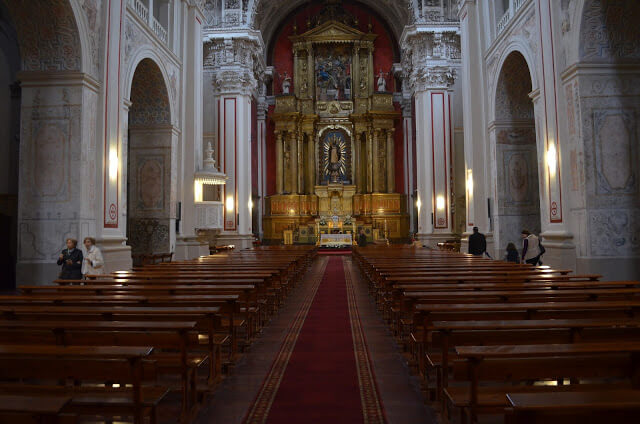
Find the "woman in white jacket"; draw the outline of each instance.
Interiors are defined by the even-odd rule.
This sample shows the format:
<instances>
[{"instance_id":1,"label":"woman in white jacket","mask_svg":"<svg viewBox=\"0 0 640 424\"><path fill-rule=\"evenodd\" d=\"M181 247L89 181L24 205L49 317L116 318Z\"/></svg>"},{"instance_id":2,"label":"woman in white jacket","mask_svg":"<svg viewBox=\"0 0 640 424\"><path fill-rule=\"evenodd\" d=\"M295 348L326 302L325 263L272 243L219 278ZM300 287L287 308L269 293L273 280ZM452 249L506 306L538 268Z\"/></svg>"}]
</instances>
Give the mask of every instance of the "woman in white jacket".
<instances>
[{"instance_id":1,"label":"woman in white jacket","mask_svg":"<svg viewBox=\"0 0 640 424\"><path fill-rule=\"evenodd\" d=\"M86 249L86 253L84 257L82 268L82 273L84 278L88 275L98 275L103 273L104 264L102 255L100 250L95 244L95 239L91 237L85 237L83 242Z\"/></svg>"}]
</instances>

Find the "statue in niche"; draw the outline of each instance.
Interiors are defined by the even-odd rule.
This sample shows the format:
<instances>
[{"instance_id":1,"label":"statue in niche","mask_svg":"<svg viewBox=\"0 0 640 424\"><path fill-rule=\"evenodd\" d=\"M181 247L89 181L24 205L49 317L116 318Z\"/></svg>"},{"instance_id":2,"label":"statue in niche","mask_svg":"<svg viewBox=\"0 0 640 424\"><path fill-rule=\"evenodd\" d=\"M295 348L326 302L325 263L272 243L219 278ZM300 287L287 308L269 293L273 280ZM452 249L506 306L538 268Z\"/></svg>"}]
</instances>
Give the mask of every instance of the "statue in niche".
<instances>
[{"instance_id":1,"label":"statue in niche","mask_svg":"<svg viewBox=\"0 0 640 424\"><path fill-rule=\"evenodd\" d=\"M290 93L291 83L291 79L288 75L286 71L285 71L283 76L281 76L282 78L282 94L287 95L291 94Z\"/></svg>"},{"instance_id":2,"label":"statue in niche","mask_svg":"<svg viewBox=\"0 0 640 424\"><path fill-rule=\"evenodd\" d=\"M383 72L381 68L378 75L377 84L377 91L380 92L386 92L387 90L387 85L386 78L388 74Z\"/></svg>"},{"instance_id":3,"label":"statue in niche","mask_svg":"<svg viewBox=\"0 0 640 424\"><path fill-rule=\"evenodd\" d=\"M323 179L328 182L333 183L346 182L347 164L348 160L347 143L343 134L339 131L331 131L326 135L322 144Z\"/></svg>"},{"instance_id":4,"label":"statue in niche","mask_svg":"<svg viewBox=\"0 0 640 424\"><path fill-rule=\"evenodd\" d=\"M340 153L337 145L333 144L330 148L330 167L332 170L335 168L339 167L340 157Z\"/></svg>"}]
</instances>

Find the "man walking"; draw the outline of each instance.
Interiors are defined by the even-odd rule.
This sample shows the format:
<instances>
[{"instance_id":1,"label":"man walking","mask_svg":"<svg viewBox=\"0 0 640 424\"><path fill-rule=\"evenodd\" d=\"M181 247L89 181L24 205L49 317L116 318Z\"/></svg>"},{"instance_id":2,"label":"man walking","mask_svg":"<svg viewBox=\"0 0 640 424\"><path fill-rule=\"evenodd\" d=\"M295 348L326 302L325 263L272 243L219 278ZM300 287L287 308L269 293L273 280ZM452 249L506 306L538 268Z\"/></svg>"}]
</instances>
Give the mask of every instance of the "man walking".
<instances>
[{"instance_id":1,"label":"man walking","mask_svg":"<svg viewBox=\"0 0 640 424\"><path fill-rule=\"evenodd\" d=\"M478 227L473 227L473 234L469 236L468 247L468 253L478 256L482 256L486 251L486 239L483 233L479 233Z\"/></svg>"}]
</instances>

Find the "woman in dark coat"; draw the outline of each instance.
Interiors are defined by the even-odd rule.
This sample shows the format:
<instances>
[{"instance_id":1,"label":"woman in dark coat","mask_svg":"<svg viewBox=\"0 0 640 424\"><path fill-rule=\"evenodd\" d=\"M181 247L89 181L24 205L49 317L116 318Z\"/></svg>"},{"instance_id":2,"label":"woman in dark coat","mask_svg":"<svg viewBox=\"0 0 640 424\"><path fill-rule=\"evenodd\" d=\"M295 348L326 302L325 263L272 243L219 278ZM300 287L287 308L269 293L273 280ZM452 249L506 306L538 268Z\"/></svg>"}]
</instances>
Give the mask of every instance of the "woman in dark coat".
<instances>
[{"instance_id":1,"label":"woman in dark coat","mask_svg":"<svg viewBox=\"0 0 640 424\"><path fill-rule=\"evenodd\" d=\"M83 255L81 250L77 248L77 240L70 238L66 240L67 249L63 250L59 257L57 264L62 265L62 269L59 275L59 279L74 280L82 280L82 274L81 272L83 260Z\"/></svg>"},{"instance_id":2,"label":"woman in dark coat","mask_svg":"<svg viewBox=\"0 0 640 424\"><path fill-rule=\"evenodd\" d=\"M511 262L519 264L520 262L518 251L514 244L512 243L508 243L506 250L506 255L505 259L507 262Z\"/></svg>"}]
</instances>

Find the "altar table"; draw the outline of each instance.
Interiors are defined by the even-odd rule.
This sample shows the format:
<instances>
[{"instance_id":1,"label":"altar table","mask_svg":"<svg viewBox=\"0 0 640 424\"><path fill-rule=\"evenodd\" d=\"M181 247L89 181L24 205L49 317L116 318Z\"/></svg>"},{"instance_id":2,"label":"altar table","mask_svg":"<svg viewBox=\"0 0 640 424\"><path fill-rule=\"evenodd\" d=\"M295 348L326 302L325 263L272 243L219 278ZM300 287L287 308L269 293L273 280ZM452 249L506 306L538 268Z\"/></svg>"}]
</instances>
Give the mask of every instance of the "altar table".
<instances>
[{"instance_id":1,"label":"altar table","mask_svg":"<svg viewBox=\"0 0 640 424\"><path fill-rule=\"evenodd\" d=\"M325 247L340 247L351 246L353 242L352 235L350 234L320 234L320 246Z\"/></svg>"}]
</instances>

